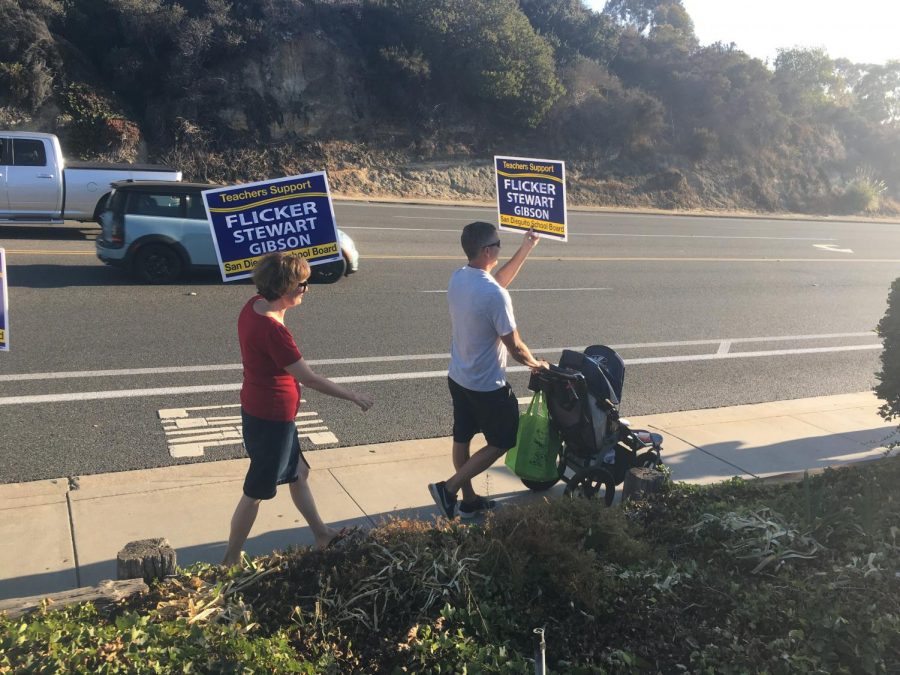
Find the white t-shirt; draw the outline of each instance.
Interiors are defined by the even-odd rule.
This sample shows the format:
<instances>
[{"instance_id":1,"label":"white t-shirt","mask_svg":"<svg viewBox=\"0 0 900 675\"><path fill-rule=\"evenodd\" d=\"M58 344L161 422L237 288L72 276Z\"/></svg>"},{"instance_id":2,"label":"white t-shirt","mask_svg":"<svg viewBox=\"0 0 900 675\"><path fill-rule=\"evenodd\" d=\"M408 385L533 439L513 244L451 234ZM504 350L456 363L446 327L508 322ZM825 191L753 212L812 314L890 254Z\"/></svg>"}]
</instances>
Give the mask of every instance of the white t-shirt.
<instances>
[{"instance_id":1,"label":"white t-shirt","mask_svg":"<svg viewBox=\"0 0 900 675\"><path fill-rule=\"evenodd\" d=\"M517 328L509 293L486 271L466 266L454 272L448 285L448 300L452 326L451 357L449 375L456 383L468 389L478 391L493 391L506 385L507 350L500 337L511 333Z\"/></svg>"}]
</instances>

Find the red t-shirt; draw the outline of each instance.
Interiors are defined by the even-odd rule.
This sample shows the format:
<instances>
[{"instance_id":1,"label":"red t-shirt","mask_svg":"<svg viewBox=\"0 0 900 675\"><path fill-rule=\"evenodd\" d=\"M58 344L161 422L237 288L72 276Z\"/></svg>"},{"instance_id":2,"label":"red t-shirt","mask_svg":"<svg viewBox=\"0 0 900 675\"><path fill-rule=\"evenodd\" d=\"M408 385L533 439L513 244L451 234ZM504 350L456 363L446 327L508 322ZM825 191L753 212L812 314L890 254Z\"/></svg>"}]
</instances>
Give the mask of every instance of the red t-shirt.
<instances>
[{"instance_id":1,"label":"red t-shirt","mask_svg":"<svg viewBox=\"0 0 900 675\"><path fill-rule=\"evenodd\" d=\"M242 408L250 415L272 421L289 421L294 419L299 408L301 388L299 382L283 368L296 362L302 357L290 331L282 324L272 318L258 314L253 308L254 303L262 296L256 295L248 301L240 313L238 321L238 331L243 367L243 383L240 396Z\"/></svg>"}]
</instances>

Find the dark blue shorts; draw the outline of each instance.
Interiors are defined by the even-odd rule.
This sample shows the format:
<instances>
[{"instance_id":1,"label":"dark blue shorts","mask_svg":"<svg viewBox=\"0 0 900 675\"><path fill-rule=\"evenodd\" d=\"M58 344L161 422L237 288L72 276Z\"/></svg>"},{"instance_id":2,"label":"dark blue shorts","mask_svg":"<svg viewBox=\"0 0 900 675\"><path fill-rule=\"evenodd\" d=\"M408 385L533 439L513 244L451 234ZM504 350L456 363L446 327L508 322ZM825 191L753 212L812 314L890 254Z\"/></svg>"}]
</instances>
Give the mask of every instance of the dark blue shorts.
<instances>
[{"instance_id":1,"label":"dark blue shorts","mask_svg":"<svg viewBox=\"0 0 900 675\"><path fill-rule=\"evenodd\" d=\"M448 383L453 403L454 418L453 427L453 441L460 443L468 443L476 433L482 432L488 444L504 451L508 450L516 445L519 416L518 401L509 384L496 390L485 392L471 390L463 387L448 377Z\"/></svg>"},{"instance_id":2,"label":"dark blue shorts","mask_svg":"<svg viewBox=\"0 0 900 675\"><path fill-rule=\"evenodd\" d=\"M250 458L250 466L244 481L243 492L248 498L266 500L274 498L279 484L291 483L297 480L299 460L309 467L301 451L295 421L272 421L258 418L242 410L243 438L245 449Z\"/></svg>"}]
</instances>

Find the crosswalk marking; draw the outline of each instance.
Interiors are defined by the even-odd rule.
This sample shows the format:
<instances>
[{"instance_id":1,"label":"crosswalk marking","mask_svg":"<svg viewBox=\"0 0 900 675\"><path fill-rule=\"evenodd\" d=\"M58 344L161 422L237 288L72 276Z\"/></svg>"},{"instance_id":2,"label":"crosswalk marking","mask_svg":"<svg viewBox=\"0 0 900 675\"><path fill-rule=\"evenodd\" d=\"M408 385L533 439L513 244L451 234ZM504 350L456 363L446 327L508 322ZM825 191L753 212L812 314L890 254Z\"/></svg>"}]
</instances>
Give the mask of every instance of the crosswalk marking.
<instances>
[{"instance_id":1,"label":"crosswalk marking","mask_svg":"<svg viewBox=\"0 0 900 675\"><path fill-rule=\"evenodd\" d=\"M231 409L240 408L239 404L228 405L165 409L158 410L158 416L165 432L169 453L173 458L194 457L202 457L206 448L222 446L242 445L242 427L240 415L216 414L214 413L226 413ZM308 441L314 446L336 445L339 441L319 417L318 412L304 411L298 413L296 419L299 437Z\"/></svg>"}]
</instances>

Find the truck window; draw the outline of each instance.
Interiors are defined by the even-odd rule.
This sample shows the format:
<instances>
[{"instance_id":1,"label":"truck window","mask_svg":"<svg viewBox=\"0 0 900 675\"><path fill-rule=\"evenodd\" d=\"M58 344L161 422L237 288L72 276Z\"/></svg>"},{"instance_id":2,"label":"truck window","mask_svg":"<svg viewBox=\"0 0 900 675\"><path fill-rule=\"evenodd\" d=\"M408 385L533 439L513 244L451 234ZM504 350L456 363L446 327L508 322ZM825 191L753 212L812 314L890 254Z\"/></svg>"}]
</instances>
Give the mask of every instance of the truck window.
<instances>
[{"instance_id":1,"label":"truck window","mask_svg":"<svg viewBox=\"0 0 900 675\"><path fill-rule=\"evenodd\" d=\"M46 155L43 142L39 140L13 138L13 165L18 166L46 166Z\"/></svg>"},{"instance_id":2,"label":"truck window","mask_svg":"<svg viewBox=\"0 0 900 675\"><path fill-rule=\"evenodd\" d=\"M181 197L177 195L149 193L134 193L129 203L128 214L174 218L180 218L182 213L181 204Z\"/></svg>"}]
</instances>

